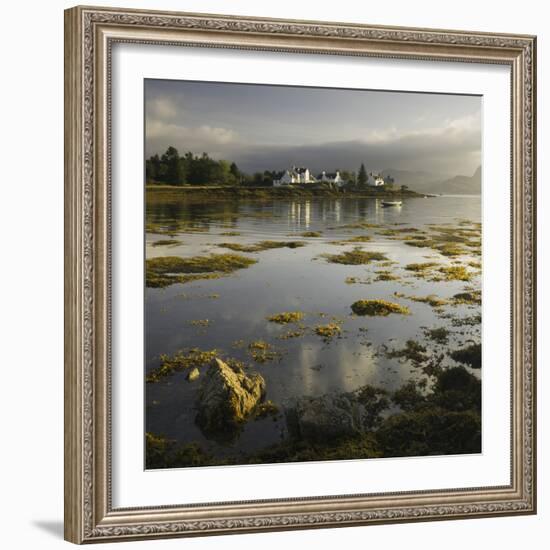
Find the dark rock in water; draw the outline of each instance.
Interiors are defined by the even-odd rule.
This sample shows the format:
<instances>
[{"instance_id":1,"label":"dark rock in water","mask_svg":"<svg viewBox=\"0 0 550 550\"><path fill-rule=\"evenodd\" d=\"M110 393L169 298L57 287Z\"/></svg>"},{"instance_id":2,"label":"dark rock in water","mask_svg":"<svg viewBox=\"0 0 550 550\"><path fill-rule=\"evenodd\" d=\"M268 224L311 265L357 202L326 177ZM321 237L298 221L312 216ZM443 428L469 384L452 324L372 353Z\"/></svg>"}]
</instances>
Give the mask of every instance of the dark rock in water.
<instances>
[{"instance_id":1,"label":"dark rock in water","mask_svg":"<svg viewBox=\"0 0 550 550\"><path fill-rule=\"evenodd\" d=\"M321 441L346 436L352 436L361 433L360 412L357 405L346 396L330 394L315 398L305 397L298 400L295 405L286 411L289 429L292 434L302 439Z\"/></svg>"},{"instance_id":2,"label":"dark rock in water","mask_svg":"<svg viewBox=\"0 0 550 550\"><path fill-rule=\"evenodd\" d=\"M384 391L366 386L354 392L339 394L328 394L318 397L303 397L298 400L286 410L287 425L291 434L296 438L322 442L329 440L359 435L371 430L379 421L379 413L389 405Z\"/></svg>"},{"instance_id":3,"label":"dark rock in water","mask_svg":"<svg viewBox=\"0 0 550 550\"><path fill-rule=\"evenodd\" d=\"M212 433L221 432L225 430L233 430L243 423L265 395L265 379L258 373L247 375L239 366L231 366L216 357L211 363L202 381L198 396L197 405L198 412L196 421L203 431Z\"/></svg>"}]
</instances>

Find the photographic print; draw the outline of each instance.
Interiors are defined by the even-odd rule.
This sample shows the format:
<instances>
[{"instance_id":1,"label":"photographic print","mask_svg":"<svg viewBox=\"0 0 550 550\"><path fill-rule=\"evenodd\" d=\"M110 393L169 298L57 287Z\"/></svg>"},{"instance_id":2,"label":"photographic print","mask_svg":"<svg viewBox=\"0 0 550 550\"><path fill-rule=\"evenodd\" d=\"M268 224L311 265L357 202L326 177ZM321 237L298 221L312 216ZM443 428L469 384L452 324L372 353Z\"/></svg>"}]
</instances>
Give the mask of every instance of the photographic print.
<instances>
[{"instance_id":1,"label":"photographic print","mask_svg":"<svg viewBox=\"0 0 550 550\"><path fill-rule=\"evenodd\" d=\"M536 159L537 37L530 35L404 27L78 6L65 11L64 166L65 343L64 348L64 537L75 544L536 514Z\"/></svg>"},{"instance_id":2,"label":"photographic print","mask_svg":"<svg viewBox=\"0 0 550 550\"><path fill-rule=\"evenodd\" d=\"M480 96L369 90L146 79L145 84L145 466L150 469L481 453L481 271L482 100Z\"/></svg>"}]
</instances>

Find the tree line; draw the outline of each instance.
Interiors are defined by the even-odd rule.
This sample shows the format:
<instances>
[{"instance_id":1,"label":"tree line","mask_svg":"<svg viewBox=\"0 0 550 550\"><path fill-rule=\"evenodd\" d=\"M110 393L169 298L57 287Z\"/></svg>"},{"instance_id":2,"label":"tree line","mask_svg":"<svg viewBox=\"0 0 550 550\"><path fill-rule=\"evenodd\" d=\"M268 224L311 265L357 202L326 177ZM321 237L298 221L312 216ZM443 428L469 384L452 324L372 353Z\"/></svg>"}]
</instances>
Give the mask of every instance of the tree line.
<instances>
[{"instance_id":1,"label":"tree line","mask_svg":"<svg viewBox=\"0 0 550 550\"><path fill-rule=\"evenodd\" d=\"M235 163L224 160L213 160L206 152L199 156L189 152L181 156L175 147L171 146L160 157L157 153L146 160L146 183L160 183L172 185L197 185L213 183L225 185L237 185L241 183L242 174Z\"/></svg>"},{"instance_id":2,"label":"tree line","mask_svg":"<svg viewBox=\"0 0 550 550\"><path fill-rule=\"evenodd\" d=\"M272 187L274 179L279 179L285 172L268 170L248 174L240 170L235 162L212 159L206 152L199 156L187 151L182 157L174 146L169 146L163 155L155 154L145 161L146 184L163 184L179 186L188 185L221 185L234 186L239 185L261 187ZM367 185L367 173L363 162L357 174L343 169L340 174L347 187L354 188L360 188ZM393 187L393 180L390 176L386 176L386 187Z\"/></svg>"}]
</instances>

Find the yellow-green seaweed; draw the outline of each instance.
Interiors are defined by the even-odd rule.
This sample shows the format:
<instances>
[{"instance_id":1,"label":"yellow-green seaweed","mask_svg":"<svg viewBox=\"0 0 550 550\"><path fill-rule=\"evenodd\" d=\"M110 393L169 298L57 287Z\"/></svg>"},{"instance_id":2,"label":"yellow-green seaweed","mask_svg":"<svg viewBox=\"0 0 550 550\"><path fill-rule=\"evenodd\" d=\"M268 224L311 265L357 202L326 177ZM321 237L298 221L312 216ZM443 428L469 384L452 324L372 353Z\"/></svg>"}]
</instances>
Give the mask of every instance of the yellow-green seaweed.
<instances>
[{"instance_id":1,"label":"yellow-green seaweed","mask_svg":"<svg viewBox=\"0 0 550 550\"><path fill-rule=\"evenodd\" d=\"M352 311L357 315L364 316L364 315L373 316L387 316L392 313L406 315L410 314L409 308L396 303L380 299L372 299L368 300L359 300L353 303L351 306Z\"/></svg>"}]
</instances>

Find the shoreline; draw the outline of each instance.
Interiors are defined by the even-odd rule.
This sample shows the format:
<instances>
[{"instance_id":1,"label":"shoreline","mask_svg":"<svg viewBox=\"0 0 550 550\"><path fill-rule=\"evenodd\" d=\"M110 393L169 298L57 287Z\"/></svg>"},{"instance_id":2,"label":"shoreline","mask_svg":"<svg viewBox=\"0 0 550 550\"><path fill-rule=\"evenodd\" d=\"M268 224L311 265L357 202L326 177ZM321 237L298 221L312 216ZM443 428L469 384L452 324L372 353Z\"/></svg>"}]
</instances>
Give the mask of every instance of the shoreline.
<instances>
[{"instance_id":1,"label":"shoreline","mask_svg":"<svg viewBox=\"0 0 550 550\"><path fill-rule=\"evenodd\" d=\"M185 186L153 185L147 184L145 188L147 197L162 197L167 199L167 195L176 198L183 198L206 197L213 199L239 198L262 199L319 198L378 198L382 199L393 198L433 198L439 195L420 193L411 190L402 191L401 189L380 191L378 189L357 191L351 190L337 190L320 188L286 187L258 187L224 186Z\"/></svg>"}]
</instances>

